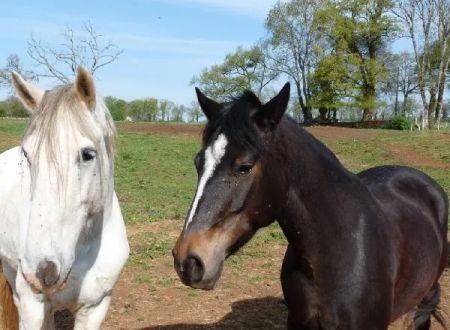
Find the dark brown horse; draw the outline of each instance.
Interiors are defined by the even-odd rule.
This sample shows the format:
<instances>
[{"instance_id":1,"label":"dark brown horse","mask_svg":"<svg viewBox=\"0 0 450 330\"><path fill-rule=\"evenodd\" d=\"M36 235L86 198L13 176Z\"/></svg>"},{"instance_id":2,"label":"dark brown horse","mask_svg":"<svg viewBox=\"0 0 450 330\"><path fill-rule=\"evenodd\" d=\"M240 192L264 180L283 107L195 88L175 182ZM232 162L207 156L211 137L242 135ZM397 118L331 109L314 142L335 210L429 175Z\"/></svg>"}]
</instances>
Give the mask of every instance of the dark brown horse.
<instances>
[{"instance_id":1,"label":"dark brown horse","mask_svg":"<svg viewBox=\"0 0 450 330\"><path fill-rule=\"evenodd\" d=\"M284 114L289 98L289 84L286 84L279 94L266 104L262 104L253 93L247 92L231 103L220 104L206 97L197 89L199 102L208 120L203 136L203 147L195 159L199 179L197 191L182 232L173 251L176 270L184 283L196 288L212 289L220 276L224 259L245 244L257 230L277 220L289 242L281 272L282 286L289 313L288 329L387 329L389 324L405 313L417 308L413 325L415 329L430 329L430 315L439 315L436 311L439 300L439 279L447 263L447 241L448 199L442 188L426 174L411 168L399 166L376 167L355 175L345 169L331 151Z\"/></svg>"}]
</instances>

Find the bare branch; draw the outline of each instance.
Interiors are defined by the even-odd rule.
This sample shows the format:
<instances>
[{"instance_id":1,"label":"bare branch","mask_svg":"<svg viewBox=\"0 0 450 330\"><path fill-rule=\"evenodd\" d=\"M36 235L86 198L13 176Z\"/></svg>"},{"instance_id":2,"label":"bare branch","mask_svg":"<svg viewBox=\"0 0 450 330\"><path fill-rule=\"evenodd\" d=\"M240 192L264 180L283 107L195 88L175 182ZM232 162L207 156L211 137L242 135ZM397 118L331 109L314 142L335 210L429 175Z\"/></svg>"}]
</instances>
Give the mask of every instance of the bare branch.
<instances>
[{"instance_id":1,"label":"bare branch","mask_svg":"<svg viewBox=\"0 0 450 330\"><path fill-rule=\"evenodd\" d=\"M97 33L90 21L84 24L80 33L75 33L73 29L68 27L61 33L62 41L59 46L52 46L45 44L39 39L32 36L28 44L28 54L33 61L36 67L41 70L37 73L41 77L50 77L55 78L61 82L66 83L70 82L76 74L78 66L82 65L88 69L94 75L101 68L114 62L123 54L124 50L114 44L109 42L105 42L105 37L101 34Z\"/></svg>"},{"instance_id":2,"label":"bare branch","mask_svg":"<svg viewBox=\"0 0 450 330\"><path fill-rule=\"evenodd\" d=\"M4 88L9 89L9 93L13 93L13 87L11 79L11 72L17 72L28 81L38 81L38 76L32 71L24 69L17 54L12 54L7 57L6 64L3 68L0 69L0 88Z\"/></svg>"}]
</instances>

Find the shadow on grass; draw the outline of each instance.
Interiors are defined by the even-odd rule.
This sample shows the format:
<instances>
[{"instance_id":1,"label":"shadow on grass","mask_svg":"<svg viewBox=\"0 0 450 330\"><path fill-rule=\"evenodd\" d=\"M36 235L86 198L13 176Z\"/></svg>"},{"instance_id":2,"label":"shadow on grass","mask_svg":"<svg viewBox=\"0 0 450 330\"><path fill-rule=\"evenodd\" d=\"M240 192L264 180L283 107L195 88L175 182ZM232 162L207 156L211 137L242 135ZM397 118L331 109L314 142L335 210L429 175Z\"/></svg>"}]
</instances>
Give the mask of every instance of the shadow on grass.
<instances>
[{"instance_id":1,"label":"shadow on grass","mask_svg":"<svg viewBox=\"0 0 450 330\"><path fill-rule=\"evenodd\" d=\"M205 330L210 329L286 329L287 313L286 307L282 299L270 297L265 298L242 300L232 304L232 311L225 316L218 322L211 324L181 324L154 326L141 328L135 330L175 330L182 329L186 330L195 329Z\"/></svg>"}]
</instances>

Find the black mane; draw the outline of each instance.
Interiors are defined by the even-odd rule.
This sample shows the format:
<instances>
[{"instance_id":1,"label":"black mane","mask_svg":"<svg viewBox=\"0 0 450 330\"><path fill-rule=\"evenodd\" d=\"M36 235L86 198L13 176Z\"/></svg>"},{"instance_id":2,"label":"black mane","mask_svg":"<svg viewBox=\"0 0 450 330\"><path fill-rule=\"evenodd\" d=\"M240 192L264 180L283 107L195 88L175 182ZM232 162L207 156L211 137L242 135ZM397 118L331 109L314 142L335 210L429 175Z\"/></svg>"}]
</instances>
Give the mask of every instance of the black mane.
<instances>
[{"instance_id":1,"label":"black mane","mask_svg":"<svg viewBox=\"0 0 450 330\"><path fill-rule=\"evenodd\" d=\"M213 118L208 121L203 133L203 144L206 145L211 138L216 136L221 133L224 133L231 144L239 148L252 151L259 155L265 150L264 142L261 138L260 134L257 132L255 124L251 117L263 106L258 98L253 92L246 90L238 97L232 98L230 102L223 103L221 111Z\"/></svg>"}]
</instances>

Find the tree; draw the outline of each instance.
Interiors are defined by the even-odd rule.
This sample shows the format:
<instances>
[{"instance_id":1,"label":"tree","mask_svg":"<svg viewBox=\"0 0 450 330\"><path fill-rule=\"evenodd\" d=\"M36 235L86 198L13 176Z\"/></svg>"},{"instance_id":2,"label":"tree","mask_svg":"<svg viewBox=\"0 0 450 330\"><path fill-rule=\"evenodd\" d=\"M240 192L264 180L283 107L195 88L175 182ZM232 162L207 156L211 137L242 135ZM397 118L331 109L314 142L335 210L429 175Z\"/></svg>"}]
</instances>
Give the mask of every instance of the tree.
<instances>
[{"instance_id":1,"label":"tree","mask_svg":"<svg viewBox=\"0 0 450 330\"><path fill-rule=\"evenodd\" d=\"M201 118L203 113L197 101L193 101L191 104L190 109L189 107L190 122L194 122L198 123L200 118Z\"/></svg>"},{"instance_id":2,"label":"tree","mask_svg":"<svg viewBox=\"0 0 450 330\"><path fill-rule=\"evenodd\" d=\"M117 121L125 120L126 116L127 102L124 100L111 96L106 96L108 97L105 97L104 101L110 112L114 120Z\"/></svg>"},{"instance_id":3,"label":"tree","mask_svg":"<svg viewBox=\"0 0 450 330\"><path fill-rule=\"evenodd\" d=\"M174 106L174 104L172 101L165 99L161 99L163 100L159 100L158 109L158 116L159 120L164 121L168 121L169 119L170 114L171 110Z\"/></svg>"},{"instance_id":4,"label":"tree","mask_svg":"<svg viewBox=\"0 0 450 330\"><path fill-rule=\"evenodd\" d=\"M170 120L172 121L179 122L183 122L183 115L186 113L187 109L184 105L176 105L172 107L171 111L171 115Z\"/></svg>"},{"instance_id":5,"label":"tree","mask_svg":"<svg viewBox=\"0 0 450 330\"><path fill-rule=\"evenodd\" d=\"M239 46L234 53L227 54L222 64L218 64L208 68L204 68L199 76L194 76L190 85L197 85L208 95L216 99L224 99L238 95L244 90L248 89L253 91L261 98L264 89L270 82L276 78L277 74L270 70L267 64L267 60L261 46L255 46L250 49L246 50Z\"/></svg>"},{"instance_id":6,"label":"tree","mask_svg":"<svg viewBox=\"0 0 450 330\"><path fill-rule=\"evenodd\" d=\"M388 72L388 78L386 82L386 86L387 92L393 93L395 95L394 108L394 114L397 115L401 111L402 115L406 114L408 106L408 102L410 95L416 92L418 87L417 80L416 64L415 63L414 56L408 52L400 52L402 53L389 55L386 61L385 61ZM400 110L399 96L402 95L402 105Z\"/></svg>"},{"instance_id":7,"label":"tree","mask_svg":"<svg viewBox=\"0 0 450 330\"><path fill-rule=\"evenodd\" d=\"M319 14L318 25L333 50L331 57L339 57L334 62L345 65L345 70L338 70L344 74L339 78L343 83L350 84L356 87L348 96L353 98L353 102L363 110L362 121L373 119L375 110L378 104L377 95L377 90L386 77L386 70L381 56L387 45L397 34L397 27L393 19L389 14L392 7L391 0L343 0L341 1L330 1L325 9Z\"/></svg>"},{"instance_id":8,"label":"tree","mask_svg":"<svg viewBox=\"0 0 450 330\"><path fill-rule=\"evenodd\" d=\"M272 61L272 69L276 72L284 74L291 78L295 84L299 104L302 110L304 121L308 122L312 121L312 117L310 101L311 96L310 83L311 73L318 61L319 57L317 51L320 47L318 31L314 21L317 13L324 1L308 0L291 0L287 2L278 2L270 11L266 20L266 25L269 35L267 42L269 51L268 55Z\"/></svg>"},{"instance_id":9,"label":"tree","mask_svg":"<svg viewBox=\"0 0 450 330\"><path fill-rule=\"evenodd\" d=\"M124 51L112 43L104 41L104 36L96 31L89 21L83 27L83 31L77 35L72 28L67 28L61 35L63 40L60 47L53 47L46 44L32 36L28 44L28 54L38 69L40 69L37 76L55 78L65 84L71 82L76 74L78 66L83 66L95 76L98 70L115 61Z\"/></svg>"},{"instance_id":10,"label":"tree","mask_svg":"<svg viewBox=\"0 0 450 330\"><path fill-rule=\"evenodd\" d=\"M411 39L414 51L414 55L417 68L417 73L418 89L421 96L423 108L422 118L430 129L436 124L438 124L442 115L443 103L450 60L450 0L398 0L393 11L402 23L407 36Z\"/></svg>"},{"instance_id":11,"label":"tree","mask_svg":"<svg viewBox=\"0 0 450 330\"><path fill-rule=\"evenodd\" d=\"M13 96L9 97L4 101L0 101L0 117L28 117L29 113L25 108L20 100Z\"/></svg>"},{"instance_id":12,"label":"tree","mask_svg":"<svg viewBox=\"0 0 450 330\"><path fill-rule=\"evenodd\" d=\"M6 60L6 65L0 69L0 88L5 88L9 89L10 94L13 90L13 87L11 77L12 72L18 72L22 77L28 81L37 81L38 79L37 75L33 71L27 70L24 68L17 54L10 54Z\"/></svg>"},{"instance_id":13,"label":"tree","mask_svg":"<svg viewBox=\"0 0 450 330\"><path fill-rule=\"evenodd\" d=\"M157 99L153 98L146 98L148 99L134 100L127 104L127 114L135 120L142 121L156 121L157 105L158 104Z\"/></svg>"},{"instance_id":14,"label":"tree","mask_svg":"<svg viewBox=\"0 0 450 330\"><path fill-rule=\"evenodd\" d=\"M337 121L337 110L345 105L345 99L352 95L354 88L353 84L347 80L341 78L346 75L348 69L343 58L331 55L330 56L324 57L318 64L315 70L311 76L311 94L309 102L311 106L318 108L319 111L320 121Z\"/></svg>"}]
</instances>

